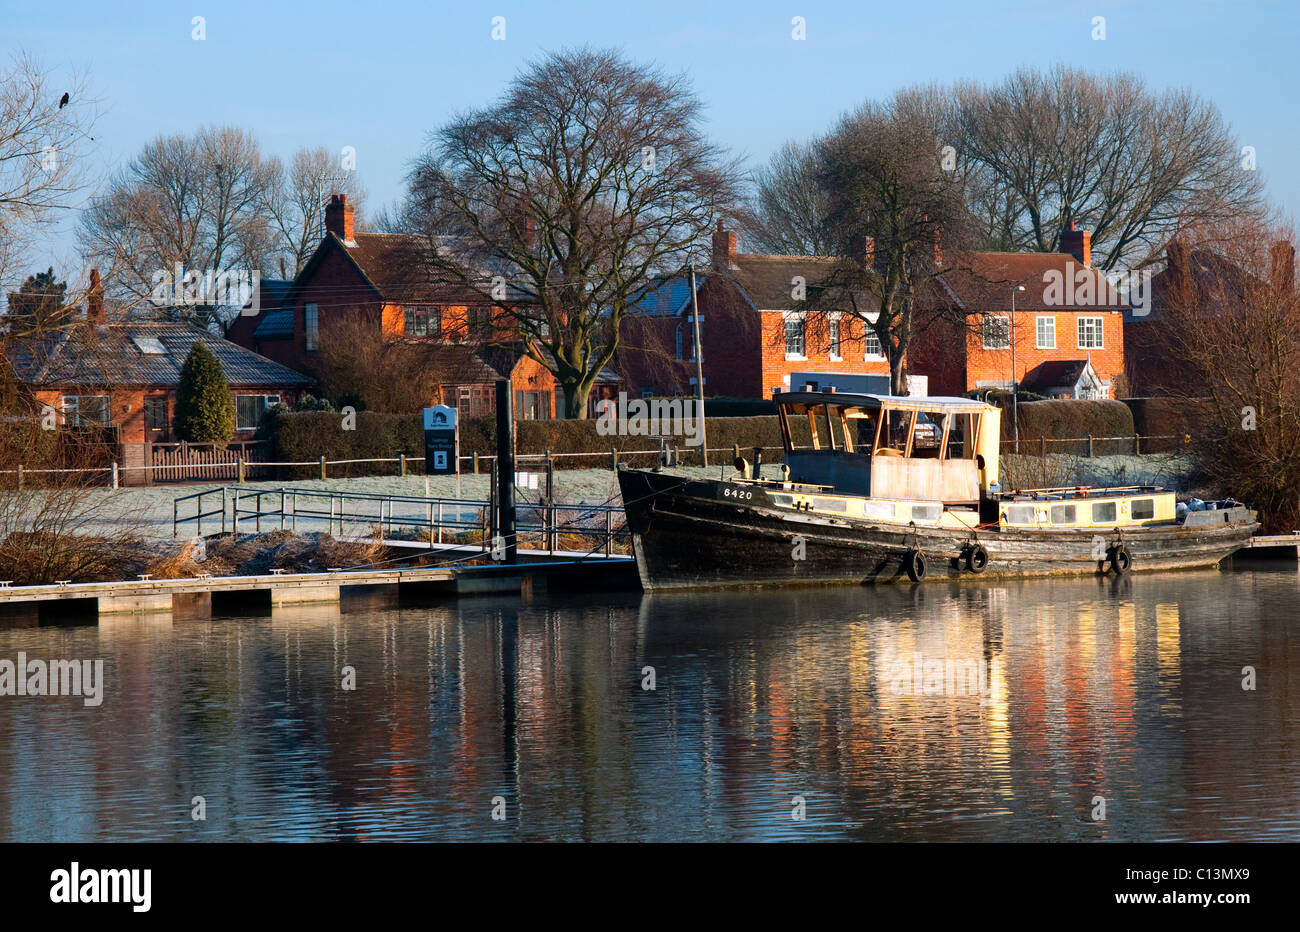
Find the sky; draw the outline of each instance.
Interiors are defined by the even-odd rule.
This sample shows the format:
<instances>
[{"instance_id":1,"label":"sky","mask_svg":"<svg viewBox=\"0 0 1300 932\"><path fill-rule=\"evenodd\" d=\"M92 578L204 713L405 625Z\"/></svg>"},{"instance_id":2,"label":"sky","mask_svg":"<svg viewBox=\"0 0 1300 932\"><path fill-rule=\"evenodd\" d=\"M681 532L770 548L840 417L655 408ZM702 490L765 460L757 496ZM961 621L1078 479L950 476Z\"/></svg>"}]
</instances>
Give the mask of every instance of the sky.
<instances>
[{"instance_id":1,"label":"sky","mask_svg":"<svg viewBox=\"0 0 1300 932\"><path fill-rule=\"evenodd\" d=\"M930 1L904 0L693 2L630 0L458 3L403 0L282 2L278 0L157 2L117 0L0 0L0 54L23 49L57 72L86 71L101 113L88 156L101 182L157 135L189 132L205 124L233 124L256 134L265 152L286 158L300 146L351 147L372 208L399 201L410 162L425 146L429 133L458 112L492 103L520 67L547 51L578 45L620 48L629 58L688 74L705 107L709 130L716 141L757 167L787 139L820 135L846 110L910 84L969 79L994 82L1020 66L1049 67L1060 62L1098 72L1131 71L1155 88L1187 87L1216 103L1244 145L1253 146L1270 198L1292 217L1300 212L1300 131L1295 89L1300 85L1300 3L1295 0L1085 0ZM41 268L73 257L75 210L41 242L30 261ZM504 39L493 39L494 17L504 17ZM202 15L205 39L194 39L194 17ZM794 39L794 17L802 17L806 39ZM1104 17L1105 39L1094 39L1095 17Z\"/></svg>"}]
</instances>

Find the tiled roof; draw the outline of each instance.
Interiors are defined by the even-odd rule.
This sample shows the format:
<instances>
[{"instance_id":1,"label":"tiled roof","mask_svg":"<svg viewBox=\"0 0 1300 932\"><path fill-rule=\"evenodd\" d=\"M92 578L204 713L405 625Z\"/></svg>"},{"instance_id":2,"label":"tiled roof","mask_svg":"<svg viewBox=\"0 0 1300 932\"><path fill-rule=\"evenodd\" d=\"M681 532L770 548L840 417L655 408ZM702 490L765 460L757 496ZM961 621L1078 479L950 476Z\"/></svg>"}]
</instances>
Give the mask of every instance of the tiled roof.
<instances>
[{"instance_id":1,"label":"tiled roof","mask_svg":"<svg viewBox=\"0 0 1300 932\"><path fill-rule=\"evenodd\" d=\"M1127 309L1127 302L1105 305L1102 296L1110 285L1103 272L1083 266L1069 253L1016 253L978 252L956 257L941 274L942 281L967 311L1005 310L1010 308L1012 290L1018 285L1024 285L1025 291L1016 293L1017 310L1068 310ZM1082 268L1092 277L1093 303L1070 303L1046 304L1048 284L1044 277L1050 272L1059 273L1063 282L1071 281ZM1075 284L1073 293L1077 295L1082 285ZM1066 288L1064 297L1072 293Z\"/></svg>"},{"instance_id":2,"label":"tiled roof","mask_svg":"<svg viewBox=\"0 0 1300 932\"><path fill-rule=\"evenodd\" d=\"M230 387L273 385L283 386L308 384L310 378L227 340L216 337L188 324L143 322L87 326L35 340L15 340L5 350L18 379L30 385L80 385L112 386L141 385L178 385L183 364L194 342L201 341L215 354Z\"/></svg>"},{"instance_id":3,"label":"tiled roof","mask_svg":"<svg viewBox=\"0 0 1300 932\"><path fill-rule=\"evenodd\" d=\"M728 272L746 294L757 310L795 310L805 306L793 297L796 276L802 278L810 292L823 282L840 263L836 258L749 254L737 254L732 257L732 267Z\"/></svg>"},{"instance_id":4,"label":"tiled roof","mask_svg":"<svg viewBox=\"0 0 1300 932\"><path fill-rule=\"evenodd\" d=\"M1024 386L1029 387L1056 388L1072 387L1077 384L1090 364L1085 358L1077 360L1054 360L1041 363L1024 379Z\"/></svg>"},{"instance_id":5,"label":"tiled roof","mask_svg":"<svg viewBox=\"0 0 1300 932\"><path fill-rule=\"evenodd\" d=\"M292 338L294 330L293 308L277 308L266 313L253 332L254 338L259 340Z\"/></svg>"},{"instance_id":6,"label":"tiled roof","mask_svg":"<svg viewBox=\"0 0 1300 932\"><path fill-rule=\"evenodd\" d=\"M331 232L330 237L340 246L385 301L399 304L412 303L464 304L483 303L483 295L475 290L450 282L447 275L436 268L430 259L430 241L424 236L408 234L355 233L353 241L344 241ZM523 295L509 285L507 275L507 302L522 302ZM491 270L484 273L484 284L491 278Z\"/></svg>"}]
</instances>

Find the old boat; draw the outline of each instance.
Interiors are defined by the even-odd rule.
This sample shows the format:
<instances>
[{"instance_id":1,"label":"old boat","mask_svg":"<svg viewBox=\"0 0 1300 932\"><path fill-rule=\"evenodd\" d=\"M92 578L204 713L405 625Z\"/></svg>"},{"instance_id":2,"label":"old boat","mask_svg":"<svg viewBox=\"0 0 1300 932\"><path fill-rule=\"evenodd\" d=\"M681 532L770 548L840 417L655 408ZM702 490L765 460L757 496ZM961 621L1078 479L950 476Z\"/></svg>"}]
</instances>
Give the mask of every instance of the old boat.
<instances>
[{"instance_id":1,"label":"old boat","mask_svg":"<svg viewBox=\"0 0 1300 932\"><path fill-rule=\"evenodd\" d=\"M954 397L903 397L827 392L790 392L776 398L784 455L780 478L761 478L746 460L737 460L735 478L706 479L657 470L619 469L618 476L642 584L647 589L741 585L884 582L944 577L1080 575L1211 567L1240 548L1258 527L1254 511L1231 501L1190 509L1177 503L1175 491L1152 486L1004 489L999 484L1000 410L982 402Z\"/></svg>"}]
</instances>

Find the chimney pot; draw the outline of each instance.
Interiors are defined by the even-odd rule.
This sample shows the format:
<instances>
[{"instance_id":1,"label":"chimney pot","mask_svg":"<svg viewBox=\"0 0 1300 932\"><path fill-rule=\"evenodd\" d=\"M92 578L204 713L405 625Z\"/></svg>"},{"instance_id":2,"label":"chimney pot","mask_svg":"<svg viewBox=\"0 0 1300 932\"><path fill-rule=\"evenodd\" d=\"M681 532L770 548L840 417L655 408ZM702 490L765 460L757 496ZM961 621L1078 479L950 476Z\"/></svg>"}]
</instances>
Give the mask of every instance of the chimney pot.
<instances>
[{"instance_id":1,"label":"chimney pot","mask_svg":"<svg viewBox=\"0 0 1300 932\"><path fill-rule=\"evenodd\" d=\"M1085 230L1076 230L1073 221L1069 221L1061 232L1059 250L1063 254L1069 254L1086 267L1091 267L1091 231Z\"/></svg>"},{"instance_id":2,"label":"chimney pot","mask_svg":"<svg viewBox=\"0 0 1300 932\"><path fill-rule=\"evenodd\" d=\"M354 206L348 203L347 194L331 194L325 210L325 224L327 231L333 233L346 242L352 242L354 238Z\"/></svg>"}]
</instances>

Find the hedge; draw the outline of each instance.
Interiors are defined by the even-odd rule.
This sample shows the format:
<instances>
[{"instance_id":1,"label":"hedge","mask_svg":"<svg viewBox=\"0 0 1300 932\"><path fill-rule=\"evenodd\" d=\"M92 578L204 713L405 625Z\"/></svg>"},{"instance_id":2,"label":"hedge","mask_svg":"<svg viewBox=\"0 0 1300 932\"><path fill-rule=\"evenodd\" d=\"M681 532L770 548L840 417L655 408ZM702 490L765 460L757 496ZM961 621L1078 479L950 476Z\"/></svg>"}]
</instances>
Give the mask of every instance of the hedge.
<instances>
[{"instance_id":1,"label":"hedge","mask_svg":"<svg viewBox=\"0 0 1300 932\"><path fill-rule=\"evenodd\" d=\"M416 414L383 414L362 411L356 415L355 430L343 430L342 415L330 412L273 412L264 423L261 437L274 440L274 461L309 462L323 455L329 460L391 458L402 452L423 462L423 416ZM610 451L658 450L658 440L648 436L600 435L597 420L566 420L516 421L516 450L518 454L564 453L606 454ZM733 417L707 421L709 449L727 449L738 444L748 458L754 446L779 447L781 442L776 417ZM460 455L495 456L495 418L490 415L464 419L460 426ZM352 475L396 470L396 465L361 464L331 468L331 474ZM564 457L566 467L606 467L609 460L594 456L579 458ZM683 463L695 462L699 453L679 437L678 446ZM655 455L618 458L636 466L653 464ZM310 467L299 467L296 471L304 475L314 474ZM423 466L412 464L417 471Z\"/></svg>"}]
</instances>

